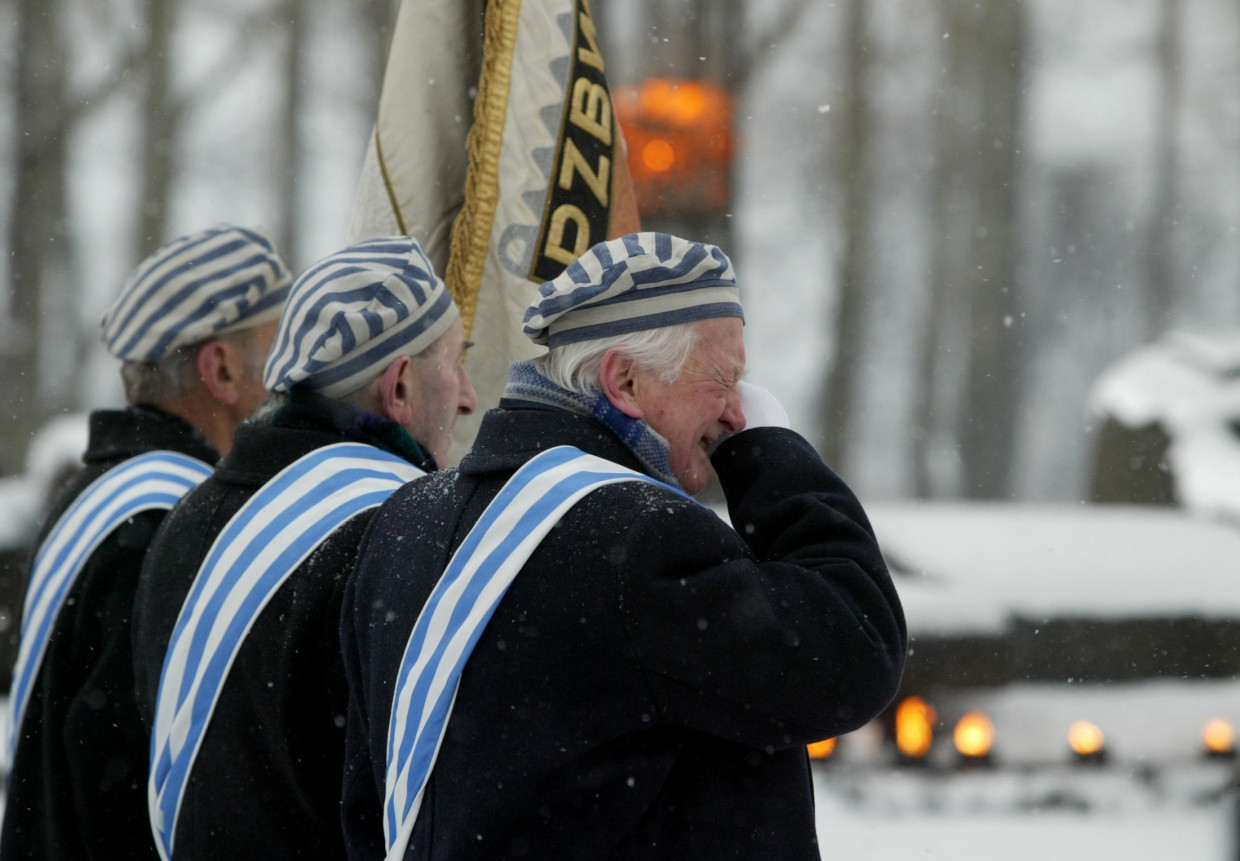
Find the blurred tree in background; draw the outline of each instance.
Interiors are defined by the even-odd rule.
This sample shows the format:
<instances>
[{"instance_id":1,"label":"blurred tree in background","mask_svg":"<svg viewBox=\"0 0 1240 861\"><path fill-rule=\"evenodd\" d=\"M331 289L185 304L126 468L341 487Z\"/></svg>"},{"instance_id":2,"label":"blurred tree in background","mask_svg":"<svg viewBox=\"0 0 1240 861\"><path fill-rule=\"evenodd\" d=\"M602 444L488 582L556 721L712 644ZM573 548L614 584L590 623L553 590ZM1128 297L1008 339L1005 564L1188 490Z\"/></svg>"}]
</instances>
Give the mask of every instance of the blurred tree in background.
<instances>
[{"instance_id":1,"label":"blurred tree in background","mask_svg":"<svg viewBox=\"0 0 1240 861\"><path fill-rule=\"evenodd\" d=\"M1240 325L1240 87L1240 3L1217 0L997 0L846 0L828 5L800 0L594 0L613 91L656 80L697 82L727 95L728 163L686 162L731 197L666 200L645 214L645 225L717 242L737 260L750 319L747 335L755 377L785 399L798 425L859 491L886 496L1083 499L1092 440L1083 404L1091 381L1114 358L1172 327ZM7 0L0 5L7 60L0 67L0 191L4 252L0 257L0 473L18 471L31 435L51 416L120 400L115 368L97 347L97 320L135 263L170 237L225 219L270 229L295 269L334 249L345 236L397 5L391 0Z\"/></svg>"}]
</instances>

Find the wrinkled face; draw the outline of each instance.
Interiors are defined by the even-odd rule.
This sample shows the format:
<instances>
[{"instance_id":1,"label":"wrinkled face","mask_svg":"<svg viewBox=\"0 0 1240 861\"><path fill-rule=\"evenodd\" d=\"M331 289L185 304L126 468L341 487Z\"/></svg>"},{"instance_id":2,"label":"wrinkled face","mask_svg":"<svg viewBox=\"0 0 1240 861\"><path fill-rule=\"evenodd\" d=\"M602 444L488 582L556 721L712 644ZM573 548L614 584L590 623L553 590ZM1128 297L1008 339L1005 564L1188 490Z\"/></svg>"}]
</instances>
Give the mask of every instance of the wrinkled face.
<instances>
[{"instance_id":1,"label":"wrinkled face","mask_svg":"<svg viewBox=\"0 0 1240 861\"><path fill-rule=\"evenodd\" d=\"M669 442L671 470L688 493L697 493L705 487L709 476L709 454L722 437L743 430L745 423L736 386L744 372L743 322L738 318L730 317L705 320L694 325L701 338L677 379L669 383L642 369L635 370L634 395L647 424Z\"/></svg>"},{"instance_id":2,"label":"wrinkled face","mask_svg":"<svg viewBox=\"0 0 1240 861\"><path fill-rule=\"evenodd\" d=\"M473 412L478 406L477 396L464 365L467 344L462 323L458 319L450 329L428 348L413 358L410 367L413 389L413 416L405 428L441 466L445 464L449 453L451 431L458 416Z\"/></svg>"}]
</instances>

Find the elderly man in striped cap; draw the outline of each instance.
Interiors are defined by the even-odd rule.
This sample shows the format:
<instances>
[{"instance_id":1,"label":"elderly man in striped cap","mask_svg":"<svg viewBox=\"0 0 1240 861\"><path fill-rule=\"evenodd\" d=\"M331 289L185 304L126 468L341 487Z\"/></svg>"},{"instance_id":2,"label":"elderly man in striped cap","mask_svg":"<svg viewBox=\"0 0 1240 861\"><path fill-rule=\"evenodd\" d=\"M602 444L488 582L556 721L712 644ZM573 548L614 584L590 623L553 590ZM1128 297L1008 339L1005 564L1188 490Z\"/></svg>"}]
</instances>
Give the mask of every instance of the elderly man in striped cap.
<instances>
[{"instance_id":1,"label":"elderly man in striped cap","mask_svg":"<svg viewBox=\"0 0 1240 861\"><path fill-rule=\"evenodd\" d=\"M0 847L0 858L132 859L155 855L145 823L146 738L134 703L130 616L141 562L154 530L174 501L202 477L230 446L236 424L263 401L262 369L292 277L267 237L254 230L222 225L178 239L159 249L136 269L101 324L104 345L120 361L128 408L93 412L84 469L57 499L39 539L27 586L19 651L10 694L12 736L6 740L11 767Z\"/></svg>"},{"instance_id":2,"label":"elderly man in striped cap","mask_svg":"<svg viewBox=\"0 0 1240 861\"><path fill-rule=\"evenodd\" d=\"M476 395L464 367L465 335L456 305L417 241L400 236L363 241L312 265L293 285L266 368L265 381L273 395L239 430L235 446L213 473L172 511L148 553L135 614L135 647L140 700L152 732L149 799L152 830L165 859L343 857L339 810L347 694L337 638L341 591L370 512L399 485L444 463L455 418L477 408Z\"/></svg>"},{"instance_id":3,"label":"elderly man in striped cap","mask_svg":"<svg viewBox=\"0 0 1240 861\"><path fill-rule=\"evenodd\" d=\"M907 632L898 598L859 500L787 423L770 394L741 381L745 365L741 304L732 265L718 247L645 232L596 245L542 289L525 317L525 333L549 352L531 363L514 363L500 407L484 415L476 441L458 467L406 485L381 507L365 537L343 605L341 639L351 689L343 821L351 856L429 861L495 858L688 859L802 859L818 857L806 743L854 730L880 712L895 694L903 664ZM712 463L726 496L733 527L689 496L704 488Z\"/></svg>"}]
</instances>

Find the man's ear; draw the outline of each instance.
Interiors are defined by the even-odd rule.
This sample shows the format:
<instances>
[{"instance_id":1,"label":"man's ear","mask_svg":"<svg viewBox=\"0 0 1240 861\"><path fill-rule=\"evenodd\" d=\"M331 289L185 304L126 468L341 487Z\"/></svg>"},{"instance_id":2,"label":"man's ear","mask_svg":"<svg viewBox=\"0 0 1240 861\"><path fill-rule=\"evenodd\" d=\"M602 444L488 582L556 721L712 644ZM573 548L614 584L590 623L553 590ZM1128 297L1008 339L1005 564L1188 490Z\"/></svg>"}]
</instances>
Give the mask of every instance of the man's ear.
<instances>
[{"instance_id":1,"label":"man's ear","mask_svg":"<svg viewBox=\"0 0 1240 861\"><path fill-rule=\"evenodd\" d=\"M379 379L379 395L381 402L381 411L384 416L400 425L408 425L412 420L414 414L416 393L414 389L413 374L409 372L413 360L408 355L399 357L390 364Z\"/></svg>"},{"instance_id":2,"label":"man's ear","mask_svg":"<svg viewBox=\"0 0 1240 861\"><path fill-rule=\"evenodd\" d=\"M196 360L196 367L201 381L208 392L217 402L227 405L235 404L241 397L240 386L245 372L244 357L236 347L218 338L207 342L198 349Z\"/></svg>"},{"instance_id":3,"label":"man's ear","mask_svg":"<svg viewBox=\"0 0 1240 861\"><path fill-rule=\"evenodd\" d=\"M600 364L599 382L604 394L615 408L630 418L641 419L644 414L637 397L636 367L631 357L617 349L611 349L605 353Z\"/></svg>"}]
</instances>

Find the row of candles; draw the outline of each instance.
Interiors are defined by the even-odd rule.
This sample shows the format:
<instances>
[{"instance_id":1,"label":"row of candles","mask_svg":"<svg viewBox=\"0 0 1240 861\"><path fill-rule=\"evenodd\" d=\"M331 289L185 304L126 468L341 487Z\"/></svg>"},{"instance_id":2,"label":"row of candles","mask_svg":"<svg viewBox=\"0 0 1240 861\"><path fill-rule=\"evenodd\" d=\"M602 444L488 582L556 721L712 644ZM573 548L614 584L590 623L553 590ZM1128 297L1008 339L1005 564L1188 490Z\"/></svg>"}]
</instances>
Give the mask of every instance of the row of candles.
<instances>
[{"instance_id":1,"label":"row of candles","mask_svg":"<svg viewBox=\"0 0 1240 861\"><path fill-rule=\"evenodd\" d=\"M895 742L900 762L909 764L924 762L930 753L938 720L937 712L926 700L916 695L902 700L897 707L895 717ZM996 736L994 724L986 714L980 711L970 711L958 719L952 733L952 739L960 765L990 765ZM1104 732L1095 724L1082 720L1072 724L1067 731L1068 746L1075 761L1084 764L1105 762L1108 756ZM1231 759L1236 757L1235 734L1230 723L1219 717L1206 722L1202 730L1201 741L1203 755L1210 758ZM835 754L838 740L833 738L808 745L811 759L828 760Z\"/></svg>"}]
</instances>

